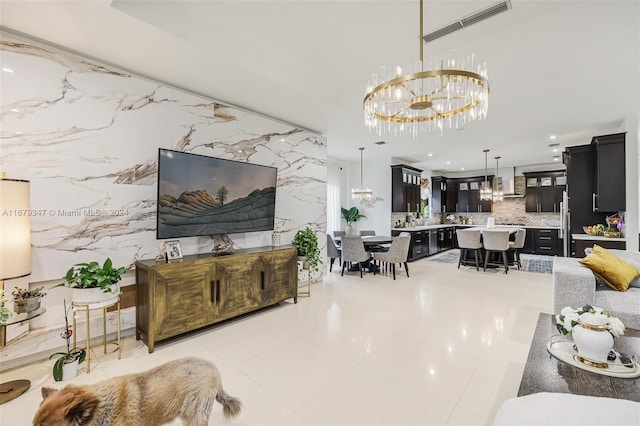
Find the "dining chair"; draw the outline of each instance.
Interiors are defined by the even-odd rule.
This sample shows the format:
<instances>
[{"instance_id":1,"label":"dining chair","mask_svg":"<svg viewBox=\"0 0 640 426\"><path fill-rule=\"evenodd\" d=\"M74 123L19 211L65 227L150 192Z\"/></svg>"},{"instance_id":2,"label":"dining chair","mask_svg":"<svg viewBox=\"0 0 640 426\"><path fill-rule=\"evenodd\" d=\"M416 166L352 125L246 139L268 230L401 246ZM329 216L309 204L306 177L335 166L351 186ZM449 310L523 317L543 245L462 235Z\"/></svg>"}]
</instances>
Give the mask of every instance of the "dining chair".
<instances>
[{"instance_id":1,"label":"dining chair","mask_svg":"<svg viewBox=\"0 0 640 426\"><path fill-rule=\"evenodd\" d=\"M382 263L391 265L391 268L394 281L396 278L395 267L396 263L405 265L404 266L408 278L409 274L407 261L411 238L410 234L406 233L403 233L393 238L390 248L387 252L376 252L372 253L374 261L380 261Z\"/></svg>"},{"instance_id":2,"label":"dining chair","mask_svg":"<svg viewBox=\"0 0 640 426\"><path fill-rule=\"evenodd\" d=\"M335 258L337 258L341 259L341 251L336 245L333 239L330 234L327 234L327 255L330 259L329 273L330 272L332 272L332 268Z\"/></svg>"},{"instance_id":3,"label":"dining chair","mask_svg":"<svg viewBox=\"0 0 640 426\"><path fill-rule=\"evenodd\" d=\"M360 236L374 236L376 235L375 230L361 230L360 232Z\"/></svg>"},{"instance_id":4,"label":"dining chair","mask_svg":"<svg viewBox=\"0 0 640 426\"><path fill-rule=\"evenodd\" d=\"M456 232L458 244L460 251L460 255L458 265L458 270L461 264L466 265L471 264L466 260L468 250L473 250L474 252L476 270L479 271L479 265L482 261L482 252L481 250L483 246L481 239L481 230L477 229L457 229Z\"/></svg>"},{"instance_id":5,"label":"dining chair","mask_svg":"<svg viewBox=\"0 0 640 426\"><path fill-rule=\"evenodd\" d=\"M524 247L526 234L526 229L518 229L515 236L515 240L509 242L509 249L512 249L514 252L514 262L517 266L517 269L520 270L521 268L520 250Z\"/></svg>"},{"instance_id":6,"label":"dining chair","mask_svg":"<svg viewBox=\"0 0 640 426\"><path fill-rule=\"evenodd\" d=\"M501 266L499 262L490 262L489 259L491 253L501 253L506 275L508 272L507 250L509 249L509 240L510 230L492 230L483 232L482 235L483 244L485 251L484 270L486 271L487 265Z\"/></svg>"},{"instance_id":7,"label":"dining chair","mask_svg":"<svg viewBox=\"0 0 640 426\"><path fill-rule=\"evenodd\" d=\"M341 276L343 276L346 265L350 262L357 262L359 265L360 273L360 277L363 278L363 269L370 258L370 254L365 249L361 236L348 236L346 235L341 237L342 242L341 246L342 262L342 269Z\"/></svg>"}]
</instances>

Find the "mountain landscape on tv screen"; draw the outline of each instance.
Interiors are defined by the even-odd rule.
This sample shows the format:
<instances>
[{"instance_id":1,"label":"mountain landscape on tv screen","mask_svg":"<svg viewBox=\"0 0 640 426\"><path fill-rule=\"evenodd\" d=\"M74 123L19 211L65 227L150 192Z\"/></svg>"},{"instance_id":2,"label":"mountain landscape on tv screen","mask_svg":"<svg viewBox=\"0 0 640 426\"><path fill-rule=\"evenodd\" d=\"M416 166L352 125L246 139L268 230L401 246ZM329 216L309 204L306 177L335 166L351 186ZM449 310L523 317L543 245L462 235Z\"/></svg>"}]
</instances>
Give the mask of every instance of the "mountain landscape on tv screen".
<instances>
[{"instance_id":1,"label":"mountain landscape on tv screen","mask_svg":"<svg viewBox=\"0 0 640 426\"><path fill-rule=\"evenodd\" d=\"M276 187L268 187L261 189L256 189L246 196L226 203L220 201L219 197L215 198L210 195L207 190L201 189L193 191L185 191L177 198L167 194L160 194L158 198L158 238L174 238L187 236L212 235L227 233L237 233L272 230L274 225L275 197Z\"/></svg>"}]
</instances>

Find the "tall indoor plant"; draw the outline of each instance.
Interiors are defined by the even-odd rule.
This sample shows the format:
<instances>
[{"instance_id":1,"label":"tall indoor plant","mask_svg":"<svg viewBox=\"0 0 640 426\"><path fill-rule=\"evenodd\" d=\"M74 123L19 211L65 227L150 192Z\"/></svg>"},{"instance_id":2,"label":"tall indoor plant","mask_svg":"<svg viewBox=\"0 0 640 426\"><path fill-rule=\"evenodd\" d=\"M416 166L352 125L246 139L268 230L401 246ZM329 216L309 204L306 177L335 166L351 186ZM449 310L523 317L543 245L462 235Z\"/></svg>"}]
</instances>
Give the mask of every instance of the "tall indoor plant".
<instances>
[{"instance_id":1,"label":"tall indoor plant","mask_svg":"<svg viewBox=\"0 0 640 426\"><path fill-rule=\"evenodd\" d=\"M308 262L310 268L315 271L319 270L319 266L322 262L320 258L320 250L318 246L318 240L316 235L311 228L307 226L306 229L298 230L294 237L292 243L298 251L298 255L306 257L306 261Z\"/></svg>"}]
</instances>

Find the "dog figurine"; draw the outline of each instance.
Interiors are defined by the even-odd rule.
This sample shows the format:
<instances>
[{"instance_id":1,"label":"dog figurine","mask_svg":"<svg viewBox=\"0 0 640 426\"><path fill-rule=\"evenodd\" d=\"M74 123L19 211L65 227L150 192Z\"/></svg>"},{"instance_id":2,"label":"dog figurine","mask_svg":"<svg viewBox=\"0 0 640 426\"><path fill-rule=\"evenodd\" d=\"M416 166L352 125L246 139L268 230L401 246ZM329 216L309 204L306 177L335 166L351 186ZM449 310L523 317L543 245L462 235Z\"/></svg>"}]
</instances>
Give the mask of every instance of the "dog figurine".
<instances>
[{"instance_id":1,"label":"dog figurine","mask_svg":"<svg viewBox=\"0 0 640 426\"><path fill-rule=\"evenodd\" d=\"M223 407L223 415L228 419L238 415L242 407L240 400L227 394L223 389L219 372L215 365L201 358L189 357L169 362L147 371L135 374L116 377L91 385L83 386L69 385L59 390L43 387L42 392L43 400L34 417L33 424L37 426L70 425L93 425L98 426L119 425L161 425L178 418L186 425L207 425L215 398Z\"/></svg>"}]
</instances>

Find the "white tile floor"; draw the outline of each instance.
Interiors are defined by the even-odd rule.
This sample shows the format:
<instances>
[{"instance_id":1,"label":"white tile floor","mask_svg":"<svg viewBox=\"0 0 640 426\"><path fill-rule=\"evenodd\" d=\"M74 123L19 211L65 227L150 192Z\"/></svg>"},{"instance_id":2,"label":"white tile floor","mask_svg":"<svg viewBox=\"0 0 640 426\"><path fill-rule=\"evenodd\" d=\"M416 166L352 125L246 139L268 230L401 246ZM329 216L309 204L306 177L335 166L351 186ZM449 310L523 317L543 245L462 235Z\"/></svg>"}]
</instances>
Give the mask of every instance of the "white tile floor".
<instances>
[{"instance_id":1,"label":"white tile floor","mask_svg":"<svg viewBox=\"0 0 640 426\"><path fill-rule=\"evenodd\" d=\"M298 304L288 303L157 346L154 354L148 354L146 346L132 337L125 339L122 359L118 361L114 355L104 356L92 365L92 373L86 374L83 367L73 384L93 383L114 376L143 370L180 357L195 355L214 361L219 367L227 392L242 399L244 408L240 416L228 422L222 417L220 404L215 405L209 424L276 425L363 425L490 424L502 401L516 395L539 311L551 312L551 275L511 270L507 276L499 271L476 272L474 268L424 260L409 263L411 278L400 272L394 282L390 276L367 275L361 280L358 273L341 278L338 267L321 283L313 284L311 298L300 298ZM2 374L2 381L24 378L32 379L32 388L23 396L0 407L0 424L5 425L29 425L41 399L40 390L43 385L61 387L61 383L53 382L50 372L52 361L46 361Z\"/></svg>"}]
</instances>

